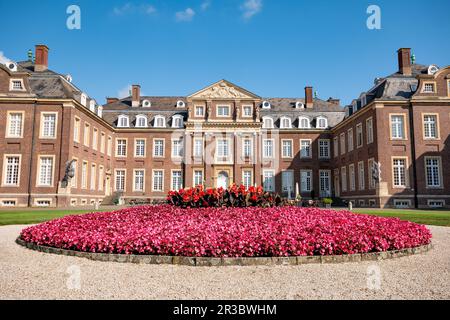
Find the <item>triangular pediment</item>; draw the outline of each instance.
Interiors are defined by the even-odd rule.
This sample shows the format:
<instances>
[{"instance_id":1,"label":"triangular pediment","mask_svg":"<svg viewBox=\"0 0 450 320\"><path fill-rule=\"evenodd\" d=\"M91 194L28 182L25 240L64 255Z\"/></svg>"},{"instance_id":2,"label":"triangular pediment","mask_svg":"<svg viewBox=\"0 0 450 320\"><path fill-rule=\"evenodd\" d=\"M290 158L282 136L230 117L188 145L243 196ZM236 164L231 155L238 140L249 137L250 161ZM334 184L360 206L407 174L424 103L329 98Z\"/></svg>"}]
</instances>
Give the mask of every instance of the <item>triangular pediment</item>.
<instances>
[{"instance_id":1,"label":"triangular pediment","mask_svg":"<svg viewBox=\"0 0 450 320\"><path fill-rule=\"evenodd\" d=\"M248 99L250 100L261 99L260 97L230 82L225 80L221 80L187 97L194 100L197 99L216 99L220 100L235 99Z\"/></svg>"}]
</instances>

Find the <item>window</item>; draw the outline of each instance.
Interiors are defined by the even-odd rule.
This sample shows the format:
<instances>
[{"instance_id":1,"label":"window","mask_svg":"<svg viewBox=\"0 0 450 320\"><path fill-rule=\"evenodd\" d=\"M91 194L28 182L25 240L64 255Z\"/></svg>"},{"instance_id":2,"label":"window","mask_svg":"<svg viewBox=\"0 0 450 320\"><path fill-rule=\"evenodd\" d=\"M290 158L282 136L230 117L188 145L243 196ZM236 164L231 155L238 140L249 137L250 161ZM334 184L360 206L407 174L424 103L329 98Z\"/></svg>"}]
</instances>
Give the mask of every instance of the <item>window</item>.
<instances>
[{"instance_id":1,"label":"window","mask_svg":"<svg viewBox=\"0 0 450 320\"><path fill-rule=\"evenodd\" d=\"M274 154L274 149L273 151L274 144L274 140L270 139L264 139L263 142L263 158L273 158Z\"/></svg>"},{"instance_id":2,"label":"window","mask_svg":"<svg viewBox=\"0 0 450 320\"><path fill-rule=\"evenodd\" d=\"M243 142L243 157L248 158L252 156L252 140L250 139L244 139Z\"/></svg>"},{"instance_id":3,"label":"window","mask_svg":"<svg viewBox=\"0 0 450 320\"><path fill-rule=\"evenodd\" d=\"M51 201L49 198L48 200L42 199L36 199L35 201L35 205L38 207L48 207L51 205Z\"/></svg>"},{"instance_id":4,"label":"window","mask_svg":"<svg viewBox=\"0 0 450 320\"><path fill-rule=\"evenodd\" d=\"M87 187L87 179L88 163L85 161L83 161L82 166L82 172L81 183L81 187L82 189L86 189Z\"/></svg>"},{"instance_id":5,"label":"window","mask_svg":"<svg viewBox=\"0 0 450 320\"><path fill-rule=\"evenodd\" d=\"M126 157L127 155L127 140L125 139L117 139L116 142L116 157Z\"/></svg>"},{"instance_id":6,"label":"window","mask_svg":"<svg viewBox=\"0 0 450 320\"><path fill-rule=\"evenodd\" d=\"M322 159L329 159L330 157L330 140L326 139L320 139L318 140L319 148L319 158Z\"/></svg>"},{"instance_id":7,"label":"window","mask_svg":"<svg viewBox=\"0 0 450 320\"><path fill-rule=\"evenodd\" d=\"M115 187L116 191L122 192L125 191L125 183L126 171L122 169L117 169L115 172Z\"/></svg>"},{"instance_id":8,"label":"window","mask_svg":"<svg viewBox=\"0 0 450 320\"><path fill-rule=\"evenodd\" d=\"M16 206L17 201L15 200L1 200L1 206L6 207L12 207Z\"/></svg>"},{"instance_id":9,"label":"window","mask_svg":"<svg viewBox=\"0 0 450 320\"><path fill-rule=\"evenodd\" d=\"M441 167L441 158L439 157L425 157L425 163L426 177L427 187L430 188L438 188L442 186Z\"/></svg>"},{"instance_id":10,"label":"window","mask_svg":"<svg viewBox=\"0 0 450 320\"><path fill-rule=\"evenodd\" d=\"M406 159L393 159L393 186L402 188L406 187L406 182L407 184L406 177Z\"/></svg>"},{"instance_id":11,"label":"window","mask_svg":"<svg viewBox=\"0 0 450 320\"><path fill-rule=\"evenodd\" d=\"M350 187L350 191L355 191L356 187L355 174L355 168L353 164L349 165L349 171Z\"/></svg>"},{"instance_id":12,"label":"window","mask_svg":"<svg viewBox=\"0 0 450 320\"><path fill-rule=\"evenodd\" d=\"M341 188L343 192L346 192L347 190L347 172L346 167L342 167L341 170Z\"/></svg>"},{"instance_id":13,"label":"window","mask_svg":"<svg viewBox=\"0 0 450 320\"><path fill-rule=\"evenodd\" d=\"M177 140L172 140L172 157L179 158L183 156L183 140L181 139Z\"/></svg>"},{"instance_id":14,"label":"window","mask_svg":"<svg viewBox=\"0 0 450 320\"><path fill-rule=\"evenodd\" d=\"M369 159L368 162L368 174L369 188L371 189L375 189L376 187L376 177L373 175L377 174L375 172L375 163L373 159Z\"/></svg>"},{"instance_id":15,"label":"window","mask_svg":"<svg viewBox=\"0 0 450 320\"><path fill-rule=\"evenodd\" d=\"M78 161L77 159L73 159L72 166L73 171L74 175L72 179L70 180L72 189L77 187L78 175Z\"/></svg>"},{"instance_id":16,"label":"window","mask_svg":"<svg viewBox=\"0 0 450 320\"><path fill-rule=\"evenodd\" d=\"M263 128L268 129L272 129L274 127L273 120L272 118L268 117L264 117L263 120Z\"/></svg>"},{"instance_id":17,"label":"window","mask_svg":"<svg viewBox=\"0 0 450 320\"><path fill-rule=\"evenodd\" d=\"M102 166L100 166L99 169L98 187L99 192L100 191L103 191L104 187L104 167Z\"/></svg>"},{"instance_id":18,"label":"window","mask_svg":"<svg viewBox=\"0 0 450 320\"><path fill-rule=\"evenodd\" d=\"M318 117L316 121L317 122L316 127L322 129L326 129L328 126L328 122L326 118L324 117Z\"/></svg>"},{"instance_id":19,"label":"window","mask_svg":"<svg viewBox=\"0 0 450 320\"><path fill-rule=\"evenodd\" d=\"M203 157L203 139L195 139L194 142L194 157Z\"/></svg>"},{"instance_id":20,"label":"window","mask_svg":"<svg viewBox=\"0 0 450 320\"><path fill-rule=\"evenodd\" d=\"M41 127L41 138L55 138L56 136L56 114L54 113L43 113L41 119L42 122Z\"/></svg>"},{"instance_id":21,"label":"window","mask_svg":"<svg viewBox=\"0 0 450 320\"><path fill-rule=\"evenodd\" d=\"M229 141L226 139L218 139L217 142L217 156L220 158L224 158L229 156Z\"/></svg>"},{"instance_id":22,"label":"window","mask_svg":"<svg viewBox=\"0 0 450 320\"><path fill-rule=\"evenodd\" d=\"M80 137L81 123L81 119L76 117L74 119L74 141L78 143L80 142Z\"/></svg>"},{"instance_id":23,"label":"window","mask_svg":"<svg viewBox=\"0 0 450 320\"><path fill-rule=\"evenodd\" d=\"M164 174L163 170L154 170L153 173L153 191L160 192L164 191L163 190L163 178Z\"/></svg>"},{"instance_id":24,"label":"window","mask_svg":"<svg viewBox=\"0 0 450 320\"><path fill-rule=\"evenodd\" d=\"M292 140L282 140L282 158L291 158L293 157L293 153Z\"/></svg>"},{"instance_id":25,"label":"window","mask_svg":"<svg viewBox=\"0 0 450 320\"><path fill-rule=\"evenodd\" d=\"M93 133L92 146L93 150L97 150L98 146L98 129L96 128L93 129Z\"/></svg>"},{"instance_id":26,"label":"window","mask_svg":"<svg viewBox=\"0 0 450 320\"><path fill-rule=\"evenodd\" d=\"M128 116L122 115L121 114L118 118L118 127L123 128L129 127L129 120Z\"/></svg>"},{"instance_id":27,"label":"window","mask_svg":"<svg viewBox=\"0 0 450 320\"><path fill-rule=\"evenodd\" d=\"M203 171L201 170L195 170L194 173L194 186L198 186L203 185Z\"/></svg>"},{"instance_id":28,"label":"window","mask_svg":"<svg viewBox=\"0 0 450 320\"><path fill-rule=\"evenodd\" d=\"M252 185L252 171L250 170L244 170L242 176L242 184L246 187L244 188L249 189Z\"/></svg>"},{"instance_id":29,"label":"window","mask_svg":"<svg viewBox=\"0 0 450 320\"><path fill-rule=\"evenodd\" d=\"M362 123L358 123L356 127L356 136L357 148L359 148L363 146L363 130Z\"/></svg>"},{"instance_id":30,"label":"window","mask_svg":"<svg viewBox=\"0 0 450 320\"><path fill-rule=\"evenodd\" d=\"M264 170L263 173L263 185L264 191L272 192L275 191L275 172L272 170Z\"/></svg>"},{"instance_id":31,"label":"window","mask_svg":"<svg viewBox=\"0 0 450 320\"><path fill-rule=\"evenodd\" d=\"M354 143L353 128L350 128L347 133L348 147L348 152L350 152L354 150Z\"/></svg>"},{"instance_id":32,"label":"window","mask_svg":"<svg viewBox=\"0 0 450 320\"><path fill-rule=\"evenodd\" d=\"M139 128L144 128L148 127L148 124L147 117L143 115L138 115L136 118L136 122L135 126Z\"/></svg>"},{"instance_id":33,"label":"window","mask_svg":"<svg viewBox=\"0 0 450 320\"><path fill-rule=\"evenodd\" d=\"M154 121L154 127L158 128L162 128L166 127L165 118L162 116L155 116Z\"/></svg>"},{"instance_id":34,"label":"window","mask_svg":"<svg viewBox=\"0 0 450 320\"><path fill-rule=\"evenodd\" d=\"M445 205L445 200L428 200L427 203L430 208L443 208Z\"/></svg>"},{"instance_id":35,"label":"window","mask_svg":"<svg viewBox=\"0 0 450 320\"><path fill-rule=\"evenodd\" d=\"M299 120L299 128L304 129L309 129L310 127L310 120L308 118L304 117L300 117Z\"/></svg>"},{"instance_id":36,"label":"window","mask_svg":"<svg viewBox=\"0 0 450 320\"><path fill-rule=\"evenodd\" d=\"M96 164L91 164L91 175L90 188L91 190L95 190L96 186L96 178L97 180L96 173Z\"/></svg>"},{"instance_id":37,"label":"window","mask_svg":"<svg viewBox=\"0 0 450 320\"><path fill-rule=\"evenodd\" d=\"M204 115L204 110L205 110L204 106L196 106L195 109L195 116L198 117L203 117Z\"/></svg>"},{"instance_id":38,"label":"window","mask_svg":"<svg viewBox=\"0 0 450 320\"><path fill-rule=\"evenodd\" d=\"M84 145L88 147L89 147L90 139L90 125L87 123L85 123L84 130Z\"/></svg>"},{"instance_id":39,"label":"window","mask_svg":"<svg viewBox=\"0 0 450 320\"><path fill-rule=\"evenodd\" d=\"M162 139L155 139L154 142L153 156L156 157L164 157L164 140Z\"/></svg>"},{"instance_id":40,"label":"window","mask_svg":"<svg viewBox=\"0 0 450 320\"><path fill-rule=\"evenodd\" d=\"M16 155L12 156L5 156L4 161L4 165L3 178L4 176L3 185L6 186L19 186L20 172L20 157L19 155Z\"/></svg>"},{"instance_id":41,"label":"window","mask_svg":"<svg viewBox=\"0 0 450 320\"><path fill-rule=\"evenodd\" d=\"M437 119L437 115L425 115L423 116L424 138L427 139L438 139L438 137L439 137L437 128L438 128L437 124L438 120Z\"/></svg>"},{"instance_id":42,"label":"window","mask_svg":"<svg viewBox=\"0 0 450 320\"><path fill-rule=\"evenodd\" d=\"M433 83L425 83L423 87L423 91L421 92L426 93L434 93L435 91L435 84Z\"/></svg>"},{"instance_id":43,"label":"window","mask_svg":"<svg viewBox=\"0 0 450 320\"><path fill-rule=\"evenodd\" d=\"M101 133L100 146L100 151L101 153L105 153L105 133L103 132Z\"/></svg>"},{"instance_id":44,"label":"window","mask_svg":"<svg viewBox=\"0 0 450 320\"><path fill-rule=\"evenodd\" d=\"M220 117L229 117L230 115L230 107L228 106L217 106L217 116Z\"/></svg>"},{"instance_id":45,"label":"window","mask_svg":"<svg viewBox=\"0 0 450 320\"><path fill-rule=\"evenodd\" d=\"M172 119L172 127L175 128L183 128L183 117L181 116L174 116Z\"/></svg>"},{"instance_id":46,"label":"window","mask_svg":"<svg viewBox=\"0 0 450 320\"><path fill-rule=\"evenodd\" d=\"M391 115L390 119L391 121L391 138L394 139L405 139L404 124L404 116L402 115Z\"/></svg>"},{"instance_id":47,"label":"window","mask_svg":"<svg viewBox=\"0 0 450 320\"><path fill-rule=\"evenodd\" d=\"M344 155L346 152L345 137L345 133L341 133L340 136L340 145L341 155Z\"/></svg>"},{"instance_id":48,"label":"window","mask_svg":"<svg viewBox=\"0 0 450 320\"><path fill-rule=\"evenodd\" d=\"M396 208L401 209L409 208L411 207L411 203L410 200L404 200L394 199L394 205Z\"/></svg>"},{"instance_id":49,"label":"window","mask_svg":"<svg viewBox=\"0 0 450 320\"><path fill-rule=\"evenodd\" d=\"M243 106L243 117L252 117L253 113L253 107L251 106Z\"/></svg>"},{"instance_id":50,"label":"window","mask_svg":"<svg viewBox=\"0 0 450 320\"><path fill-rule=\"evenodd\" d=\"M329 170L320 170L319 173L320 193L321 196L323 197L327 197L331 195L331 171Z\"/></svg>"},{"instance_id":51,"label":"window","mask_svg":"<svg viewBox=\"0 0 450 320\"><path fill-rule=\"evenodd\" d=\"M140 169L138 170L134 170L134 192L142 192L144 191L145 171Z\"/></svg>"},{"instance_id":52,"label":"window","mask_svg":"<svg viewBox=\"0 0 450 320\"><path fill-rule=\"evenodd\" d=\"M300 154L301 158L310 158L312 157L311 146L311 140L300 140Z\"/></svg>"},{"instance_id":53,"label":"window","mask_svg":"<svg viewBox=\"0 0 450 320\"><path fill-rule=\"evenodd\" d=\"M135 157L145 157L146 153L146 140L144 139L136 139L135 142Z\"/></svg>"},{"instance_id":54,"label":"window","mask_svg":"<svg viewBox=\"0 0 450 320\"><path fill-rule=\"evenodd\" d=\"M301 176L301 192L311 192L312 190L312 171L310 170L301 170L300 174Z\"/></svg>"},{"instance_id":55,"label":"window","mask_svg":"<svg viewBox=\"0 0 450 320\"><path fill-rule=\"evenodd\" d=\"M112 152L112 137L110 136L108 136L107 147L107 155L110 156L111 156Z\"/></svg>"},{"instance_id":56,"label":"window","mask_svg":"<svg viewBox=\"0 0 450 320\"><path fill-rule=\"evenodd\" d=\"M283 117L280 119L281 129L290 129L291 127L291 119L286 117Z\"/></svg>"},{"instance_id":57,"label":"window","mask_svg":"<svg viewBox=\"0 0 450 320\"><path fill-rule=\"evenodd\" d=\"M282 192L288 193L287 194L290 199L294 194L294 172L290 170L288 171L282 171Z\"/></svg>"},{"instance_id":58,"label":"window","mask_svg":"<svg viewBox=\"0 0 450 320\"><path fill-rule=\"evenodd\" d=\"M358 162L358 180L359 190L364 190L365 188L365 173L364 162Z\"/></svg>"},{"instance_id":59,"label":"window","mask_svg":"<svg viewBox=\"0 0 450 320\"><path fill-rule=\"evenodd\" d=\"M25 91L22 79L11 79L10 86L10 91Z\"/></svg>"},{"instance_id":60,"label":"window","mask_svg":"<svg viewBox=\"0 0 450 320\"><path fill-rule=\"evenodd\" d=\"M53 180L53 157L42 156L39 160L39 182L38 186L45 186L49 187L52 186Z\"/></svg>"},{"instance_id":61,"label":"window","mask_svg":"<svg viewBox=\"0 0 450 320\"><path fill-rule=\"evenodd\" d=\"M339 153L339 149L338 144L339 144L338 139L338 137L334 137L333 139L333 143L334 155L335 158L338 157Z\"/></svg>"},{"instance_id":62,"label":"window","mask_svg":"<svg viewBox=\"0 0 450 320\"><path fill-rule=\"evenodd\" d=\"M366 128L367 144L369 144L373 143L374 139L373 130L373 120L372 118L368 118L366 121Z\"/></svg>"},{"instance_id":63,"label":"window","mask_svg":"<svg viewBox=\"0 0 450 320\"><path fill-rule=\"evenodd\" d=\"M7 130L7 138L21 138L23 134L23 113L15 112L10 112L12 113L8 113L8 118L7 123L8 121Z\"/></svg>"},{"instance_id":64,"label":"window","mask_svg":"<svg viewBox=\"0 0 450 320\"><path fill-rule=\"evenodd\" d=\"M172 171L172 187L171 185L172 190L178 191L178 190L182 189L182 171L176 170L178 171Z\"/></svg>"}]
</instances>

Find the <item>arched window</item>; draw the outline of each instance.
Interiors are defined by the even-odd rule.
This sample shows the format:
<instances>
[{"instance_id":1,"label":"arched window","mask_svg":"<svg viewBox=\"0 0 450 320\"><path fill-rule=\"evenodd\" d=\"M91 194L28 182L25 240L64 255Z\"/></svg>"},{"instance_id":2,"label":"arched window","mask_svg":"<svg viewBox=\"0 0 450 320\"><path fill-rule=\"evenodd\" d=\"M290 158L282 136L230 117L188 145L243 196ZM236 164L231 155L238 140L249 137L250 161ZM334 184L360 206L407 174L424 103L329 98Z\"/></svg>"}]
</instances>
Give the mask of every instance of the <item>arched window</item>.
<instances>
[{"instance_id":1,"label":"arched window","mask_svg":"<svg viewBox=\"0 0 450 320\"><path fill-rule=\"evenodd\" d=\"M310 127L310 120L308 118L304 117L300 117L299 120L299 128L304 129L309 129Z\"/></svg>"},{"instance_id":2,"label":"arched window","mask_svg":"<svg viewBox=\"0 0 450 320\"><path fill-rule=\"evenodd\" d=\"M270 129L274 127L273 124L273 119L269 117L263 117L263 128L268 129Z\"/></svg>"},{"instance_id":3,"label":"arched window","mask_svg":"<svg viewBox=\"0 0 450 320\"><path fill-rule=\"evenodd\" d=\"M317 121L316 127L321 129L325 129L328 128L328 123L327 118L323 117L319 117L316 119Z\"/></svg>"},{"instance_id":4,"label":"arched window","mask_svg":"<svg viewBox=\"0 0 450 320\"><path fill-rule=\"evenodd\" d=\"M136 122L135 126L140 128L144 128L148 126L147 117L144 115L138 115L136 118Z\"/></svg>"},{"instance_id":5,"label":"arched window","mask_svg":"<svg viewBox=\"0 0 450 320\"><path fill-rule=\"evenodd\" d=\"M280 122L280 128L283 129L290 129L291 127L291 119L287 117L281 117Z\"/></svg>"},{"instance_id":6,"label":"arched window","mask_svg":"<svg viewBox=\"0 0 450 320\"><path fill-rule=\"evenodd\" d=\"M157 115L156 117L155 115L154 122L154 127L161 128L162 128L166 127L165 118L163 116Z\"/></svg>"},{"instance_id":7,"label":"arched window","mask_svg":"<svg viewBox=\"0 0 450 320\"><path fill-rule=\"evenodd\" d=\"M128 116L124 115L120 115L118 118L118 127L129 127L129 120Z\"/></svg>"},{"instance_id":8,"label":"arched window","mask_svg":"<svg viewBox=\"0 0 450 320\"><path fill-rule=\"evenodd\" d=\"M172 117L172 127L175 128L182 128L183 126L183 116L179 115L176 115Z\"/></svg>"}]
</instances>

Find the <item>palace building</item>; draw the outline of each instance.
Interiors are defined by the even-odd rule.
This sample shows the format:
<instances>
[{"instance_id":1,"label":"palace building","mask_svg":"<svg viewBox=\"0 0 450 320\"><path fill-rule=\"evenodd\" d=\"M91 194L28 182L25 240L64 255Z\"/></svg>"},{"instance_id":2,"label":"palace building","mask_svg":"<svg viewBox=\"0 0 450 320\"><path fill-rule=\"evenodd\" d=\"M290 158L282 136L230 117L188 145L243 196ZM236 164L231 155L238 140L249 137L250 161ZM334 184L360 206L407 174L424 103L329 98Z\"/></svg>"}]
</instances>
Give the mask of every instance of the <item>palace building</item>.
<instances>
[{"instance_id":1,"label":"palace building","mask_svg":"<svg viewBox=\"0 0 450 320\"><path fill-rule=\"evenodd\" d=\"M140 85L133 85L129 98L108 98L104 105L99 104L72 83L71 75L62 75L48 68L49 49L44 45L37 45L34 59L30 53L28 61L0 63L0 206L62 207L164 199L169 191L199 185L207 187L226 187L233 183L249 186L262 184L265 189L293 199L299 192L304 199L331 197L344 199L362 207L440 208L450 206L450 68L416 64L410 50L403 48L398 51L398 71L388 76L376 79L373 86L350 105L343 107L338 99L320 100L311 87L306 87L303 97L284 98L262 97L224 79L187 96L160 97L141 95Z\"/></svg>"}]
</instances>

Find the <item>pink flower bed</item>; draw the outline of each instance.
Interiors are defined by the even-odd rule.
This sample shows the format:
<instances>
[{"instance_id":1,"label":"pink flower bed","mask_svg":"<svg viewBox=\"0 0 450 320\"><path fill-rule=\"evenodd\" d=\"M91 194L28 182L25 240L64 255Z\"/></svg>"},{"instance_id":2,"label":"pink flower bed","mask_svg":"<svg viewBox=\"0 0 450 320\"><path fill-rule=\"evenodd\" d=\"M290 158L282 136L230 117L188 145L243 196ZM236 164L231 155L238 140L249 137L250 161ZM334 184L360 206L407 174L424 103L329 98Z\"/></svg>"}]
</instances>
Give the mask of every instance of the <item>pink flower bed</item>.
<instances>
[{"instance_id":1,"label":"pink flower bed","mask_svg":"<svg viewBox=\"0 0 450 320\"><path fill-rule=\"evenodd\" d=\"M354 214L343 211L322 210L315 208L282 207L268 208L218 208L184 209L167 205L154 207L146 206L126 209L114 212L69 216L27 228L22 231L21 238L25 241L47 246L80 251L105 253L219 257L295 256L308 255L334 255L376 252L414 247L429 244L432 236L429 230L424 226L396 219Z\"/></svg>"}]
</instances>

